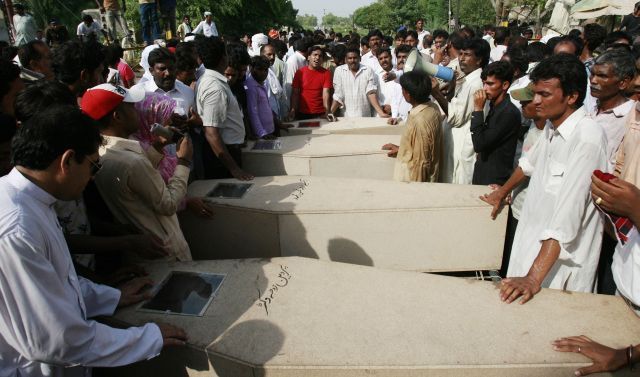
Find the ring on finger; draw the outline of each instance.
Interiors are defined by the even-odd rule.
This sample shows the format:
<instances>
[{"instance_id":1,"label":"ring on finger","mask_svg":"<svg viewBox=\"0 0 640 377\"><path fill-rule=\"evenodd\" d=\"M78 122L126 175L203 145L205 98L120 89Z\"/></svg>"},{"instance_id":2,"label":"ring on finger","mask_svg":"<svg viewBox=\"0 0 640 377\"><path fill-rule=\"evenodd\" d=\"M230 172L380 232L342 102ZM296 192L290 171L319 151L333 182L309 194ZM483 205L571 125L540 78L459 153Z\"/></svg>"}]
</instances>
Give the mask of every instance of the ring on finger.
<instances>
[{"instance_id":1,"label":"ring on finger","mask_svg":"<svg viewBox=\"0 0 640 377\"><path fill-rule=\"evenodd\" d=\"M579 345L577 351L579 353L581 353L581 348Z\"/></svg>"},{"instance_id":2,"label":"ring on finger","mask_svg":"<svg viewBox=\"0 0 640 377\"><path fill-rule=\"evenodd\" d=\"M603 201L604 200L600 197L597 197L595 201L596 206L597 205L601 205L601 204Z\"/></svg>"}]
</instances>

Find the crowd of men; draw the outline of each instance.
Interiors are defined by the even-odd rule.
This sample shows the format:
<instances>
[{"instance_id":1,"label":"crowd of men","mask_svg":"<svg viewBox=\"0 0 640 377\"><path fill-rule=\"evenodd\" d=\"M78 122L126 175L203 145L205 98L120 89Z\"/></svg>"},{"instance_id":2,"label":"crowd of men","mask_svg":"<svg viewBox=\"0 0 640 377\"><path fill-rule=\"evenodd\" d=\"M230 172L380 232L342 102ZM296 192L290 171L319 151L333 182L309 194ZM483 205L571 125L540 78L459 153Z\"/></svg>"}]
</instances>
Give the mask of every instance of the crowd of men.
<instances>
[{"instance_id":1,"label":"crowd of men","mask_svg":"<svg viewBox=\"0 0 640 377\"><path fill-rule=\"evenodd\" d=\"M265 34L218 37L210 12L194 30L186 17L176 29L183 38L151 43L142 51L140 79L124 59L121 45L101 45L93 32L82 38L50 44L32 37L18 47L0 44L0 300L0 375L47 376L86 368L119 366L156 356L164 346L185 344L187 334L181 329L165 323L125 329L114 329L91 319L146 299L145 288L151 283L138 265L148 259L191 261L190 248L180 229L177 212L190 211L204 218L216 215L204 200L186 196L189 181L222 178L254 179L242 166L242 149L248 139L274 139L289 128L288 121L322 118L337 122L342 117L378 117L392 127L401 122L407 125L400 143L381 146L396 160L395 180L486 185L492 188L482 199L492 205L493 218L510 202L500 296L501 301L527 303L544 287L572 291L618 294L640 315L640 75L639 2L621 30L609 32L594 22L565 35L531 41L531 29L486 26L482 31L467 27L452 33L442 30L426 31L420 19L413 30L400 29L393 37L373 29L365 36L307 31L290 35L272 29ZM556 350L582 353L595 363L577 371L578 375L617 369L640 361L640 345L614 350L581 336L556 340ZM431 65L452 70L451 80L429 76L422 67Z\"/></svg>"}]
</instances>

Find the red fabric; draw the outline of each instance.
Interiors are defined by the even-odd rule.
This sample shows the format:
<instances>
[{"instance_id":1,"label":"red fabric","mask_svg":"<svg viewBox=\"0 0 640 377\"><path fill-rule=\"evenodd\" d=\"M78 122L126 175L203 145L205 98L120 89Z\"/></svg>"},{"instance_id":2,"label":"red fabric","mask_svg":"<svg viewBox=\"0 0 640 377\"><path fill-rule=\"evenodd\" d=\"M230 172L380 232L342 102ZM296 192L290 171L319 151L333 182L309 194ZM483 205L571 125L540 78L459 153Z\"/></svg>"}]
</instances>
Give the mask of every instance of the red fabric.
<instances>
[{"instance_id":1,"label":"red fabric","mask_svg":"<svg viewBox=\"0 0 640 377\"><path fill-rule=\"evenodd\" d=\"M122 60L118 62L117 69L119 71L120 77L123 82L124 86L128 88L134 84L135 76L135 74L129 65L125 63Z\"/></svg>"},{"instance_id":2,"label":"red fabric","mask_svg":"<svg viewBox=\"0 0 640 377\"><path fill-rule=\"evenodd\" d=\"M98 89L86 91L81 100L81 107L82 111L94 120L99 120L112 111L124 100L124 96L110 91Z\"/></svg>"},{"instance_id":3,"label":"red fabric","mask_svg":"<svg viewBox=\"0 0 640 377\"><path fill-rule=\"evenodd\" d=\"M331 72L323 68L316 70L312 70L305 66L296 72L292 85L293 88L299 88L301 91L298 112L306 114L321 114L325 112L322 96L323 89L329 88L333 88L332 81Z\"/></svg>"}]
</instances>

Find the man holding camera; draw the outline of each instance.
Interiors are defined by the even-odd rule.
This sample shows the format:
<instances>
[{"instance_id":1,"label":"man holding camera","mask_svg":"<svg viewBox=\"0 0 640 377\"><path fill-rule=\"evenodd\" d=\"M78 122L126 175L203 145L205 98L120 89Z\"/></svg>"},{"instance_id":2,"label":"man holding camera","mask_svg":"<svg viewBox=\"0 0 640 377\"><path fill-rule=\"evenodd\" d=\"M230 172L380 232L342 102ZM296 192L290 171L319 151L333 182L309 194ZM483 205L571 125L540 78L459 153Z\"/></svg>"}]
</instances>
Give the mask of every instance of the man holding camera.
<instances>
[{"instance_id":1,"label":"man holding camera","mask_svg":"<svg viewBox=\"0 0 640 377\"><path fill-rule=\"evenodd\" d=\"M141 88L133 88L129 90L109 84L102 84L88 90L82 98L81 108L85 113L98 122L105 143L99 150L102 167L94 178L99 191L115 218L123 224L131 224L141 231L154 236L163 244L171 260L191 261L190 249L181 231L176 214L179 206L186 194L187 184L193 153L191 142L188 136L178 141L176 155L179 160L172 176L166 184L156 168L163 156L164 146L173 142L162 137L145 152L137 141L128 138L139 129L139 123L134 104L144 99L145 93Z\"/></svg>"}]
</instances>

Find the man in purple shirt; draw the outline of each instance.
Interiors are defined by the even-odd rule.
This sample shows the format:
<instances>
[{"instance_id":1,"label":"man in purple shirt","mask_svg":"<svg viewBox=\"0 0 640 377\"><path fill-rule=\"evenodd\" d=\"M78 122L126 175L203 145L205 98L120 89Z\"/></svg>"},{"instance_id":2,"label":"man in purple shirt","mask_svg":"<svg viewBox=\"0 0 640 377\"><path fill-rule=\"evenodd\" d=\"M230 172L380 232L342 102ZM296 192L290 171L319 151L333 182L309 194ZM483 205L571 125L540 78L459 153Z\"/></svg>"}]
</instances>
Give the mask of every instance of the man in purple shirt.
<instances>
[{"instance_id":1,"label":"man in purple shirt","mask_svg":"<svg viewBox=\"0 0 640 377\"><path fill-rule=\"evenodd\" d=\"M268 72L270 65L269 60L263 56L255 56L251 59L250 66L250 73L245 82L245 86L247 98L247 110L253 133L257 137L263 139L272 139L276 137L274 134L275 128L274 115L270 107L267 89L264 84L268 76Z\"/></svg>"}]
</instances>

